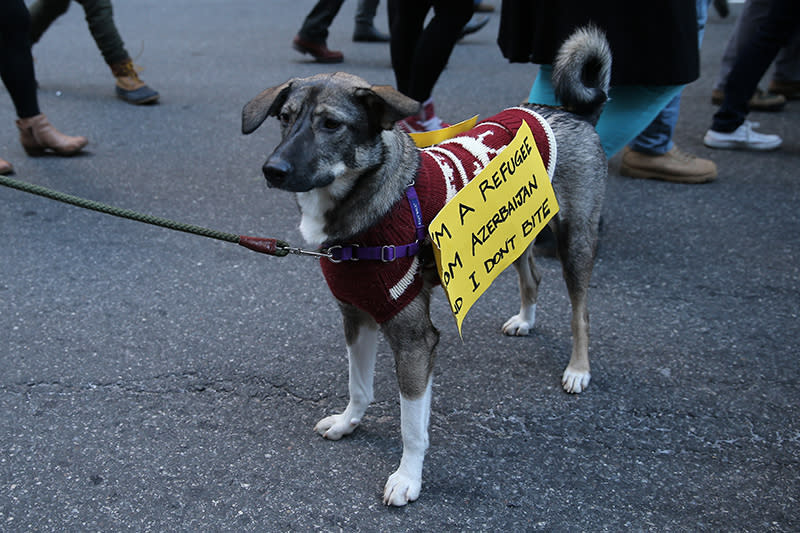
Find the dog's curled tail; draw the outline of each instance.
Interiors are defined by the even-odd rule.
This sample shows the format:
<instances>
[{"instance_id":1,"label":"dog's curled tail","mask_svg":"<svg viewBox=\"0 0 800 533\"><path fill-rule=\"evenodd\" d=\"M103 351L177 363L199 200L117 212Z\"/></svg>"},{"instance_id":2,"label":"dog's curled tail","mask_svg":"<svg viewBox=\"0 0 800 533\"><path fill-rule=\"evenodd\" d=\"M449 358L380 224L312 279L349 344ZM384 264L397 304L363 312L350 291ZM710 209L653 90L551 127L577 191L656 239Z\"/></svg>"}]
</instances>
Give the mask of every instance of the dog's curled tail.
<instances>
[{"instance_id":1,"label":"dog's curled tail","mask_svg":"<svg viewBox=\"0 0 800 533\"><path fill-rule=\"evenodd\" d=\"M559 50L553 65L552 82L555 95L568 111L584 116L594 124L597 120L608 97L611 69L611 51L603 31L592 25L578 29L566 40Z\"/></svg>"}]
</instances>

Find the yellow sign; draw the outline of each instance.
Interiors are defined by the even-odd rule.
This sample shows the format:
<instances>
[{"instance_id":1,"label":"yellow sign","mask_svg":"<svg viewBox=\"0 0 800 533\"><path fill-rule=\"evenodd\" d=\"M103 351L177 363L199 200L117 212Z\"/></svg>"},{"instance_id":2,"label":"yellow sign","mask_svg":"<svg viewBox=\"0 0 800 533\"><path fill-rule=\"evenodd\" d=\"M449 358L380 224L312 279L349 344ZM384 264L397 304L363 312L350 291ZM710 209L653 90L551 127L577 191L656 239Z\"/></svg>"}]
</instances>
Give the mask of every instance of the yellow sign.
<instances>
[{"instance_id":1,"label":"yellow sign","mask_svg":"<svg viewBox=\"0 0 800 533\"><path fill-rule=\"evenodd\" d=\"M460 334L466 313L500 273L517 259L558 210L555 194L528 124L524 120L514 139L463 189L446 205L429 226L429 232L441 281L449 300Z\"/></svg>"},{"instance_id":2,"label":"yellow sign","mask_svg":"<svg viewBox=\"0 0 800 533\"><path fill-rule=\"evenodd\" d=\"M457 135L473 128L477 122L478 114L471 118L445 128L428 132L409 133L418 148L425 148L442 142Z\"/></svg>"}]
</instances>

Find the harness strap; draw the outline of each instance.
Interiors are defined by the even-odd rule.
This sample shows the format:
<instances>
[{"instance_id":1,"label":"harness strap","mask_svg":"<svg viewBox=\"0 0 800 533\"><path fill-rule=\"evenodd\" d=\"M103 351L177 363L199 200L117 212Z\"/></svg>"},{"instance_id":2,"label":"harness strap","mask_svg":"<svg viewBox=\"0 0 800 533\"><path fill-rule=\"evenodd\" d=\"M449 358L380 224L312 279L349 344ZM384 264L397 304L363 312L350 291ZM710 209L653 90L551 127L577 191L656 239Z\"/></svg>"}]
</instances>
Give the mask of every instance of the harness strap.
<instances>
[{"instance_id":1,"label":"harness strap","mask_svg":"<svg viewBox=\"0 0 800 533\"><path fill-rule=\"evenodd\" d=\"M353 244L347 245L333 245L324 250L328 255L328 259L334 262L365 260L379 260L385 262L390 262L400 258L416 256L426 235L426 228L423 221L421 207L417 193L412 182L406 190L406 197L410 205L416 231L417 240L412 243L400 245L387 245L366 247Z\"/></svg>"}]
</instances>

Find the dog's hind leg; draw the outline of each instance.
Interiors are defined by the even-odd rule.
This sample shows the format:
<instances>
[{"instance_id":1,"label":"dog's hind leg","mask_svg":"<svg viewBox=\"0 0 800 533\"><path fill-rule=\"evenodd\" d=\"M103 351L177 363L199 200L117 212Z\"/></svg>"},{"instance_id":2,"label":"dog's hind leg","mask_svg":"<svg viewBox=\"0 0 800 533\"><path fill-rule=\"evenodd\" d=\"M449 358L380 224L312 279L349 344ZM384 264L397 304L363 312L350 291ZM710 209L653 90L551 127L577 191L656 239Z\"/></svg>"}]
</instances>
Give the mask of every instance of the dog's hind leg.
<instances>
[{"instance_id":1,"label":"dog's hind leg","mask_svg":"<svg viewBox=\"0 0 800 533\"><path fill-rule=\"evenodd\" d=\"M429 313L430 290L425 288L422 293L396 316L384 325L382 329L394 352L401 399L401 425L403 452L399 467L388 479L385 485L383 501L387 505L402 506L418 498L421 490L423 460L429 443L428 430L432 390L432 374L435 349L439 335L430 320Z\"/></svg>"},{"instance_id":2,"label":"dog's hind leg","mask_svg":"<svg viewBox=\"0 0 800 533\"><path fill-rule=\"evenodd\" d=\"M506 335L515 336L523 336L528 334L534 327L539 284L541 280L541 276L536 267L533 254L533 249L531 244L514 263L518 276L521 302L520 312L507 320L503 326L503 331Z\"/></svg>"},{"instance_id":3,"label":"dog's hind leg","mask_svg":"<svg viewBox=\"0 0 800 533\"><path fill-rule=\"evenodd\" d=\"M563 274L570 298L572 310L571 326L573 341L571 357L562 377L562 385L565 391L571 393L579 393L586 389L591 379L588 350L589 338L589 321L587 301L589 284L593 267L597 238L596 227L580 234L567 224L562 224L557 233L559 255L561 259Z\"/></svg>"},{"instance_id":4,"label":"dog's hind leg","mask_svg":"<svg viewBox=\"0 0 800 533\"><path fill-rule=\"evenodd\" d=\"M378 326L370 316L351 305L340 304L343 320L348 353L349 367L349 402L344 412L339 414L329 416L319 421L314 430L327 439L338 440L343 436L352 433L359 424L367 408L373 399L373 384L378 338Z\"/></svg>"}]
</instances>

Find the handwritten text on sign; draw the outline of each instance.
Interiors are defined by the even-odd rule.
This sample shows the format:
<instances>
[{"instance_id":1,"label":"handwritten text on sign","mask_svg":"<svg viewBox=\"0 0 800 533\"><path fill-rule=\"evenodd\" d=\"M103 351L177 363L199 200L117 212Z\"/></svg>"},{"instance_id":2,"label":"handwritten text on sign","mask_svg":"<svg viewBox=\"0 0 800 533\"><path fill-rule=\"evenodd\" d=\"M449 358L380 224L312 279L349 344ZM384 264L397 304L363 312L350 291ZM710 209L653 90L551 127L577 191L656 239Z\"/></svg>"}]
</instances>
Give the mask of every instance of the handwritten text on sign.
<instances>
[{"instance_id":1,"label":"handwritten text on sign","mask_svg":"<svg viewBox=\"0 0 800 533\"><path fill-rule=\"evenodd\" d=\"M447 295L460 333L466 313L499 274L516 260L551 218L558 212L558 205L547 173L528 125L524 120L515 137L507 147L443 208L429 226L429 232L441 281Z\"/></svg>"}]
</instances>

